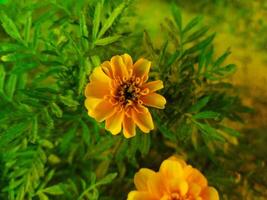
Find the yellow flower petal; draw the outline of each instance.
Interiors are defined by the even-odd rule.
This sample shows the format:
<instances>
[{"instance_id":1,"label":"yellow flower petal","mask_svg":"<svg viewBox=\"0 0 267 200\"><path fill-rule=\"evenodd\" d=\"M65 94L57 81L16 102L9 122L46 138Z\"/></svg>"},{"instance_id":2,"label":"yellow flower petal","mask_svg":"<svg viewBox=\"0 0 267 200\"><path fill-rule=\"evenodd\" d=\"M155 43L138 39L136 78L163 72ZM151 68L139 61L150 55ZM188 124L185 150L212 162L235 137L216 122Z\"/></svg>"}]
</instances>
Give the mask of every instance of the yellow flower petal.
<instances>
[{"instance_id":1,"label":"yellow flower petal","mask_svg":"<svg viewBox=\"0 0 267 200\"><path fill-rule=\"evenodd\" d=\"M128 138L132 137L136 135L136 128L133 120L125 115L124 117L123 124L123 133L126 138Z\"/></svg>"},{"instance_id":2,"label":"yellow flower petal","mask_svg":"<svg viewBox=\"0 0 267 200\"><path fill-rule=\"evenodd\" d=\"M154 81L146 83L141 87L146 88L148 88L150 93L152 93L163 88L164 86L163 87L163 82L160 80L156 80L158 81Z\"/></svg>"},{"instance_id":3,"label":"yellow flower petal","mask_svg":"<svg viewBox=\"0 0 267 200\"><path fill-rule=\"evenodd\" d=\"M189 165L184 168L184 172L186 179L189 183L193 183L197 184L201 187L203 188L207 186L207 179L202 175L200 171L194 168L193 168Z\"/></svg>"},{"instance_id":4,"label":"yellow flower petal","mask_svg":"<svg viewBox=\"0 0 267 200\"><path fill-rule=\"evenodd\" d=\"M150 112L143 113L139 113L134 109L133 108L131 114L134 121L137 125L144 133L148 133L149 131L154 129L154 126L152 118Z\"/></svg>"},{"instance_id":5,"label":"yellow flower petal","mask_svg":"<svg viewBox=\"0 0 267 200\"><path fill-rule=\"evenodd\" d=\"M90 97L92 98L86 98L85 102L85 106L89 112L90 111L93 110L96 106L98 104L101 102L101 99Z\"/></svg>"},{"instance_id":6,"label":"yellow flower petal","mask_svg":"<svg viewBox=\"0 0 267 200\"><path fill-rule=\"evenodd\" d=\"M203 200L219 200L219 195L216 189L212 187L207 187L202 191L201 196Z\"/></svg>"},{"instance_id":7,"label":"yellow flower petal","mask_svg":"<svg viewBox=\"0 0 267 200\"><path fill-rule=\"evenodd\" d=\"M192 196L196 198L197 197L198 197L202 189L198 184L192 183L191 182L189 192Z\"/></svg>"},{"instance_id":8,"label":"yellow flower petal","mask_svg":"<svg viewBox=\"0 0 267 200\"><path fill-rule=\"evenodd\" d=\"M169 156L168 160L171 160L179 162L183 168L187 166L186 162L181 158L175 155L170 157Z\"/></svg>"},{"instance_id":9,"label":"yellow flower petal","mask_svg":"<svg viewBox=\"0 0 267 200\"><path fill-rule=\"evenodd\" d=\"M169 179L164 181L169 185L170 192L177 192L178 189L179 194L183 196L188 192L188 184L185 180L176 178L174 179Z\"/></svg>"},{"instance_id":10,"label":"yellow flower petal","mask_svg":"<svg viewBox=\"0 0 267 200\"><path fill-rule=\"evenodd\" d=\"M159 199L155 198L153 194L146 192L133 191L129 193L127 199L128 200L157 200Z\"/></svg>"},{"instance_id":11,"label":"yellow flower petal","mask_svg":"<svg viewBox=\"0 0 267 200\"><path fill-rule=\"evenodd\" d=\"M148 191L148 180L157 173L155 173L155 172L151 170L146 168L143 168L141 169L135 174L134 179L134 183L136 187L139 191Z\"/></svg>"},{"instance_id":12,"label":"yellow flower petal","mask_svg":"<svg viewBox=\"0 0 267 200\"><path fill-rule=\"evenodd\" d=\"M90 77L90 81L97 81L107 83L109 83L111 80L104 72L101 67L96 67L93 71Z\"/></svg>"},{"instance_id":13,"label":"yellow flower petal","mask_svg":"<svg viewBox=\"0 0 267 200\"><path fill-rule=\"evenodd\" d=\"M146 76L148 76L149 70L150 70L151 62L145 59L142 58L140 59L134 64L133 69L133 74L135 77L139 77L142 78Z\"/></svg>"},{"instance_id":14,"label":"yellow flower petal","mask_svg":"<svg viewBox=\"0 0 267 200\"><path fill-rule=\"evenodd\" d=\"M160 167L160 170L159 170L167 180L170 179L182 179L184 178L183 174L183 170L181 164L179 162L171 160L167 160L163 161Z\"/></svg>"},{"instance_id":15,"label":"yellow flower petal","mask_svg":"<svg viewBox=\"0 0 267 200\"><path fill-rule=\"evenodd\" d=\"M155 195L157 198L161 198L166 190L166 188L164 184L163 180L160 173L155 173L154 175L150 177L147 183L148 187L150 193Z\"/></svg>"},{"instance_id":16,"label":"yellow flower petal","mask_svg":"<svg viewBox=\"0 0 267 200\"><path fill-rule=\"evenodd\" d=\"M88 97L100 98L104 98L105 95L109 95L110 93L109 84L107 83L97 81L93 81L95 82L92 82L88 84L87 85L85 89L85 96Z\"/></svg>"},{"instance_id":17,"label":"yellow flower petal","mask_svg":"<svg viewBox=\"0 0 267 200\"><path fill-rule=\"evenodd\" d=\"M106 121L105 128L109 131L114 135L118 134L119 133L120 133L122 125L122 123L124 116L124 111L119 111L121 112L115 112L111 117L106 119Z\"/></svg>"},{"instance_id":18,"label":"yellow flower petal","mask_svg":"<svg viewBox=\"0 0 267 200\"><path fill-rule=\"evenodd\" d=\"M140 97L140 101L141 99L145 105L161 109L164 109L165 108L166 100L163 96L156 93L153 93L143 96Z\"/></svg>"},{"instance_id":19,"label":"yellow flower petal","mask_svg":"<svg viewBox=\"0 0 267 200\"><path fill-rule=\"evenodd\" d=\"M112 69L111 65L109 61L106 61L102 63L101 66L102 69L105 74L112 79L114 78Z\"/></svg>"},{"instance_id":20,"label":"yellow flower petal","mask_svg":"<svg viewBox=\"0 0 267 200\"><path fill-rule=\"evenodd\" d=\"M98 103L92 111L88 113L91 117L95 118L97 121L101 122L113 115L115 111L114 107L110 102L106 100L103 100L99 103Z\"/></svg>"},{"instance_id":21,"label":"yellow flower petal","mask_svg":"<svg viewBox=\"0 0 267 200\"><path fill-rule=\"evenodd\" d=\"M133 62L131 56L127 54L123 54L122 57L123 60L128 70L129 71L133 66Z\"/></svg>"},{"instance_id":22,"label":"yellow flower petal","mask_svg":"<svg viewBox=\"0 0 267 200\"><path fill-rule=\"evenodd\" d=\"M123 79L123 77L128 77L128 71L123 60L121 56L116 56L112 57L111 61L110 61L114 77L117 78L115 77L120 77L122 81Z\"/></svg>"}]
</instances>

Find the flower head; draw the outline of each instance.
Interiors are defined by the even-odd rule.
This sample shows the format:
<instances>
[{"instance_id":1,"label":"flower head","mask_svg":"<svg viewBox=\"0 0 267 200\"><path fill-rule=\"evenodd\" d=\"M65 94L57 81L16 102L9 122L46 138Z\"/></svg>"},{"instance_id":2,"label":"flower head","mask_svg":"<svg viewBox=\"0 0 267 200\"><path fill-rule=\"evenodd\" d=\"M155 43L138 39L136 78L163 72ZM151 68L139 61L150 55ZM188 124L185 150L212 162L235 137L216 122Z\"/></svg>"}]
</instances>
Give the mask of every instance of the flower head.
<instances>
[{"instance_id":1,"label":"flower head","mask_svg":"<svg viewBox=\"0 0 267 200\"><path fill-rule=\"evenodd\" d=\"M215 188L209 187L206 178L198 170L187 164L182 160L174 156L162 162L159 172L155 172L149 169L143 168L135 174L134 181L137 190L129 193L127 200L219 200L218 194Z\"/></svg>"},{"instance_id":2,"label":"flower head","mask_svg":"<svg viewBox=\"0 0 267 200\"><path fill-rule=\"evenodd\" d=\"M157 108L163 109L166 103L165 98L154 92L163 88L163 84L160 80L149 82L147 82L151 64L148 60L142 58L133 63L132 58L127 54L123 54L125 55L112 57L110 61L106 61L99 66L95 68L90 77L90 81L85 88L85 97L86 95L85 105L88 110L88 115L100 122L105 121L105 128L115 135L121 132L123 126L123 133L126 138L133 137L136 133L136 124L143 132L147 133L154 128L153 120L149 111L145 106L149 106Z\"/></svg>"}]
</instances>

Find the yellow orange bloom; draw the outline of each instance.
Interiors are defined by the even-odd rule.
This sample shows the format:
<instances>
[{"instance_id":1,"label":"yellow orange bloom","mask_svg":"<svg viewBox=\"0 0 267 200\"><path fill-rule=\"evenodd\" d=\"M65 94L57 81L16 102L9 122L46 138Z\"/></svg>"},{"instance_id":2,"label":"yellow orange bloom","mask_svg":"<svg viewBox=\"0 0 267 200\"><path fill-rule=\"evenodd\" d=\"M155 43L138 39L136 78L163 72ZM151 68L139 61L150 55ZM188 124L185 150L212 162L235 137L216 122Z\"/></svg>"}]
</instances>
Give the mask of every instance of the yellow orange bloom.
<instances>
[{"instance_id":1,"label":"yellow orange bloom","mask_svg":"<svg viewBox=\"0 0 267 200\"><path fill-rule=\"evenodd\" d=\"M147 82L151 64L148 60L142 58L133 63L132 58L127 54L112 57L110 61L103 62L100 66L95 68L90 77L90 81L85 88L85 97L86 95L85 105L88 111L89 116L90 116L101 122L105 120L105 128L115 135L121 132L123 126L123 135L127 138L133 137L136 133L136 124L143 132L147 133L154 128L153 120L149 111L145 106L149 106L157 108L163 109L166 103L165 98L154 92L163 88L163 84L160 80L149 82Z\"/></svg>"},{"instance_id":2,"label":"yellow orange bloom","mask_svg":"<svg viewBox=\"0 0 267 200\"><path fill-rule=\"evenodd\" d=\"M168 159L163 161L158 172L155 172L149 169L145 168L140 169L135 175L134 180L135 185L137 189L136 191L131 191L128 195L127 200L219 200L218 193L214 187L209 187L206 178L202 175L200 171L185 163L183 160L173 156Z\"/></svg>"}]
</instances>

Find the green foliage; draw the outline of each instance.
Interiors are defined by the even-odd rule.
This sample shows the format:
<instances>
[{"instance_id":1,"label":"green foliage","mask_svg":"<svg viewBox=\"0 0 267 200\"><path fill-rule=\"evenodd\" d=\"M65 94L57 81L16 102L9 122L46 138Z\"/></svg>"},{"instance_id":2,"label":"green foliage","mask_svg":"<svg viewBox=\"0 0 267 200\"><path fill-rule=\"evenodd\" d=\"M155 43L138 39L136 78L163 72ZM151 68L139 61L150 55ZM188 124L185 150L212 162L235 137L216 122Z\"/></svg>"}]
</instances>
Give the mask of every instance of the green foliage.
<instances>
[{"instance_id":1,"label":"green foliage","mask_svg":"<svg viewBox=\"0 0 267 200\"><path fill-rule=\"evenodd\" d=\"M202 18L195 18L184 26L182 16L178 7L173 7L174 20L167 19L164 26L167 40L159 47L154 44L147 31L142 39L142 32L131 26L129 13L133 12L132 1L121 0L111 1L82 0L50 1L17 1L0 4L0 37L0 108L0 199L20 200L29 199L71 199L88 200L107 199L125 199L132 186L133 175L139 167L144 167L142 162L157 154L161 160L174 153L188 154L191 161L196 164L212 161L216 167L215 149L222 150L223 145L227 143L228 135L236 137L239 133L225 124L225 119L233 121L242 121L239 114L249 110L242 106L233 86L225 81L227 76L234 72L235 66L224 62L229 53L228 51L217 59L214 55L214 49L212 44L215 34L209 34L207 27L198 26ZM113 56L126 52L136 58L141 55L150 58L153 63L151 78L163 79L165 88L161 91L168 101L165 111L153 111L153 116L157 129L150 134L139 133L129 141L121 136L113 136L105 130L103 126L88 116L84 104L84 89L92 69ZM194 159L194 155L201 155L203 160Z\"/></svg>"}]
</instances>

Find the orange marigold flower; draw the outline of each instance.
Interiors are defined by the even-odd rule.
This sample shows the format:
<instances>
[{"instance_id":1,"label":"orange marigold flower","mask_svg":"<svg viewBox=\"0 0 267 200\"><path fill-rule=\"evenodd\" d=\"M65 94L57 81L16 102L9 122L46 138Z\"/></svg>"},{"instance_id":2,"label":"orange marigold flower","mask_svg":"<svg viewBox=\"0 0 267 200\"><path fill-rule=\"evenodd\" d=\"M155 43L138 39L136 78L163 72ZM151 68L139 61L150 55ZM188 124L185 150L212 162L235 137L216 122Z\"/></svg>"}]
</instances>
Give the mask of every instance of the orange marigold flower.
<instances>
[{"instance_id":1,"label":"orange marigold flower","mask_svg":"<svg viewBox=\"0 0 267 200\"><path fill-rule=\"evenodd\" d=\"M127 200L219 200L219 195L215 188L209 187L206 178L202 175L200 171L185 163L183 160L173 156L166 160L162 163L158 172L155 172L149 169L143 168L138 171L135 175L134 180L135 185L137 189L136 191L131 191L128 195Z\"/></svg>"},{"instance_id":2,"label":"orange marigold flower","mask_svg":"<svg viewBox=\"0 0 267 200\"><path fill-rule=\"evenodd\" d=\"M101 66L95 68L90 77L90 81L85 88L85 97L86 95L85 105L88 110L88 115L100 122L105 121L105 128L115 135L121 132L123 126L123 135L127 138L133 137L136 133L136 124L143 132L147 133L154 128L154 126L150 112L145 106L149 106L157 108L163 109L166 103L165 98L154 92L163 88L163 84L160 80L149 82L147 83L149 70L150 70L151 62L142 58L133 63L132 58L127 54L124 55L112 57L110 61L106 61L101 64Z\"/></svg>"}]
</instances>

